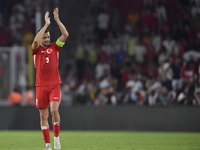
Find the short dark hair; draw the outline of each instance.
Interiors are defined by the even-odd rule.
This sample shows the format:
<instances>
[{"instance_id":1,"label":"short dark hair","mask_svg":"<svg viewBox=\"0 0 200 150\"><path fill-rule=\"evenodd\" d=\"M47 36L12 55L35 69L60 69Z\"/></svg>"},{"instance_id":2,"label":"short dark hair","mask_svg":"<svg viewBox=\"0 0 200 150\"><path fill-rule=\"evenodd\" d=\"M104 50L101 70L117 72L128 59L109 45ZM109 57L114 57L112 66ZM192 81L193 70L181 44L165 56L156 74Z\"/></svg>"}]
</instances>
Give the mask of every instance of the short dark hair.
<instances>
[{"instance_id":1,"label":"short dark hair","mask_svg":"<svg viewBox=\"0 0 200 150\"><path fill-rule=\"evenodd\" d=\"M46 29L44 33L50 32ZM37 31L39 32L42 28Z\"/></svg>"}]
</instances>

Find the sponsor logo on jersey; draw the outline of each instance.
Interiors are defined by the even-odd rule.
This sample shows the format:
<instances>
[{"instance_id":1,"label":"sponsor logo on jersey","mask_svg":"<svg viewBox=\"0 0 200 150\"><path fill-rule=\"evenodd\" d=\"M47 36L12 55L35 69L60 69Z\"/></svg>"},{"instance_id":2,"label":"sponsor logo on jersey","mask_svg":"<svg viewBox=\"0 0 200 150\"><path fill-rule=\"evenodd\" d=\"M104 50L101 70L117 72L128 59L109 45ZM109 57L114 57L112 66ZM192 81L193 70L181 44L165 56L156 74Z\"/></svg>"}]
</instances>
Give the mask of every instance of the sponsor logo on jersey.
<instances>
[{"instance_id":1,"label":"sponsor logo on jersey","mask_svg":"<svg viewBox=\"0 0 200 150\"><path fill-rule=\"evenodd\" d=\"M53 50L52 49L48 49L45 51L49 54L51 54Z\"/></svg>"},{"instance_id":2,"label":"sponsor logo on jersey","mask_svg":"<svg viewBox=\"0 0 200 150\"><path fill-rule=\"evenodd\" d=\"M54 99L60 99L58 97L54 97Z\"/></svg>"},{"instance_id":3,"label":"sponsor logo on jersey","mask_svg":"<svg viewBox=\"0 0 200 150\"><path fill-rule=\"evenodd\" d=\"M46 53L46 51L41 51L41 53Z\"/></svg>"}]
</instances>

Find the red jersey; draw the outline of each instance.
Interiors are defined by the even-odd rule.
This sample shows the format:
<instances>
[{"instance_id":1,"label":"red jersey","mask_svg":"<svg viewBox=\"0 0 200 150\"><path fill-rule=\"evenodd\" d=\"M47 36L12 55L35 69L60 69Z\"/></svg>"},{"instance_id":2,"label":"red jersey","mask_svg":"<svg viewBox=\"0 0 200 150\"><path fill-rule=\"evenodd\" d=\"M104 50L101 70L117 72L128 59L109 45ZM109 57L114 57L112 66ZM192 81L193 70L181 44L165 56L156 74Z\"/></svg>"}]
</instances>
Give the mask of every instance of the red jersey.
<instances>
[{"instance_id":1,"label":"red jersey","mask_svg":"<svg viewBox=\"0 0 200 150\"><path fill-rule=\"evenodd\" d=\"M55 42L53 43L49 43L51 44L47 47L42 47L40 44L39 48L34 51L33 51L32 47L31 47L34 63L36 70L36 81L35 86L47 86L52 85L61 84L60 76L59 73L58 68L58 64L59 52L62 47L59 47Z\"/></svg>"},{"instance_id":2,"label":"red jersey","mask_svg":"<svg viewBox=\"0 0 200 150\"><path fill-rule=\"evenodd\" d=\"M193 78L195 74L195 67L193 64L191 68L187 69L185 64L184 66L182 66L180 73L183 77L184 79L189 80Z\"/></svg>"}]
</instances>

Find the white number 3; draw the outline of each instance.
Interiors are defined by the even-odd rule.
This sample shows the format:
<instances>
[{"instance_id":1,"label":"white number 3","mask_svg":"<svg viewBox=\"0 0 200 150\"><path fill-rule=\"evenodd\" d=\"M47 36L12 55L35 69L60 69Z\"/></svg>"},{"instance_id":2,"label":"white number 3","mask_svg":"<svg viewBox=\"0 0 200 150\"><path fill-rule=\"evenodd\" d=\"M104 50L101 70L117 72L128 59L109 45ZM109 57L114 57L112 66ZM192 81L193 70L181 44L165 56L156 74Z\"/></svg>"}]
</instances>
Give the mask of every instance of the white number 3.
<instances>
[{"instance_id":1,"label":"white number 3","mask_svg":"<svg viewBox=\"0 0 200 150\"><path fill-rule=\"evenodd\" d=\"M49 57L46 57L46 63L49 63Z\"/></svg>"}]
</instances>

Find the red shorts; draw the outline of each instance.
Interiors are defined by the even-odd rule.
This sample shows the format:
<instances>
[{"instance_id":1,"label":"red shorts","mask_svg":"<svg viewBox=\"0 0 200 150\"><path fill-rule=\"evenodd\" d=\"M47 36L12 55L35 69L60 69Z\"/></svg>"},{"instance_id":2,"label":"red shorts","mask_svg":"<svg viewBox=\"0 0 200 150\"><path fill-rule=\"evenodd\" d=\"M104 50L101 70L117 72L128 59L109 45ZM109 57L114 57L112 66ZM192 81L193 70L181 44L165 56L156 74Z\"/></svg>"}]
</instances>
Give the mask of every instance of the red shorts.
<instances>
[{"instance_id":1,"label":"red shorts","mask_svg":"<svg viewBox=\"0 0 200 150\"><path fill-rule=\"evenodd\" d=\"M55 101L60 102L61 96L60 85L52 85L50 86L43 86L39 87L41 86L36 87L36 108L48 108L50 103L53 101Z\"/></svg>"}]
</instances>

